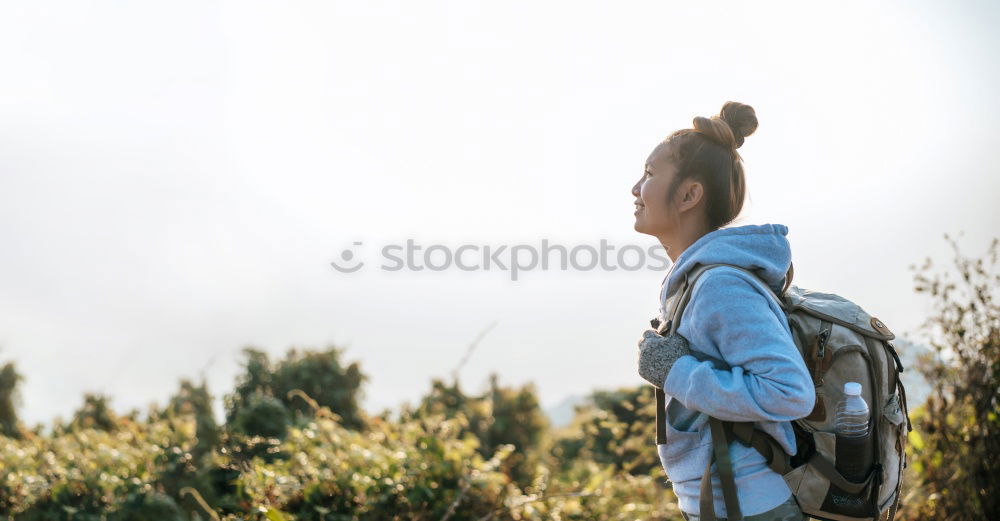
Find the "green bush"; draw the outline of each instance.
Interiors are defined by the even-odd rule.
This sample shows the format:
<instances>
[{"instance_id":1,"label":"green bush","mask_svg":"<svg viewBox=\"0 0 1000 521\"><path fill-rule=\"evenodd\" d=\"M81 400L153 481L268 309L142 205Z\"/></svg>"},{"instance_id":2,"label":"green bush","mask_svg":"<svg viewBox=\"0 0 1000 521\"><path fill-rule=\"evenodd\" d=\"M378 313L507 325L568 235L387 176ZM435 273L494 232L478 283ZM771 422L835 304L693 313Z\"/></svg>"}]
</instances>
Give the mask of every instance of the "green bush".
<instances>
[{"instance_id":1,"label":"green bush","mask_svg":"<svg viewBox=\"0 0 1000 521\"><path fill-rule=\"evenodd\" d=\"M253 424L244 411L247 407L262 407L262 396L269 396L281 403L290 419L294 417L311 417L316 406L326 407L337 415L341 424L348 428L363 429L367 420L358 403L362 385L367 379L356 362L345 367L340 361L341 350L333 346L322 352L307 350L290 349L283 360L273 364L266 353L252 348L245 348L243 352L246 357L245 372L240 376L233 392L224 397L227 424L234 428ZM294 397L292 393L297 390L312 398L313 404ZM271 414L279 414L277 407L266 406L259 411Z\"/></svg>"},{"instance_id":2,"label":"green bush","mask_svg":"<svg viewBox=\"0 0 1000 521\"><path fill-rule=\"evenodd\" d=\"M229 429L252 436L272 437L283 439L286 435L286 430L290 422L289 412L282 401L272 396L256 392L246 399L245 403L237 412L229 425Z\"/></svg>"},{"instance_id":3,"label":"green bush","mask_svg":"<svg viewBox=\"0 0 1000 521\"><path fill-rule=\"evenodd\" d=\"M24 434L18 418L16 410L22 400L18 392L18 386L24 377L18 373L13 362L7 362L0 370L0 435L12 438L21 438Z\"/></svg>"},{"instance_id":4,"label":"green bush","mask_svg":"<svg viewBox=\"0 0 1000 521\"><path fill-rule=\"evenodd\" d=\"M597 390L589 395L582 406L578 406L571 424L558 432L551 453L561 464L562 470L575 459L583 459L613 466L615 470L638 476L660 476L665 487L669 485L664 476L655 446L655 395L651 386L644 385L635 387L612 390Z\"/></svg>"},{"instance_id":5,"label":"green bush","mask_svg":"<svg viewBox=\"0 0 1000 521\"><path fill-rule=\"evenodd\" d=\"M457 380L448 385L439 379L432 380L431 390L414 410L404 407L399 417L404 421L417 419L431 415L441 415L446 418L464 417L459 436L473 435L479 441L478 452L483 458L489 458L503 445L512 445L515 449L500 465L500 471L508 475L515 483L524 486L532 482L537 474L537 468L548 445L548 420L542 411L533 385L528 384L519 388L505 387L500 385L496 374L490 374L488 390L480 395L465 395Z\"/></svg>"},{"instance_id":6,"label":"green bush","mask_svg":"<svg viewBox=\"0 0 1000 521\"><path fill-rule=\"evenodd\" d=\"M118 422L113 430L79 428L48 437L36 436L19 440L7 440L0 444L0 504L7 514L18 514L17 520L70 519L76 520L102 519L102 515L125 508L133 510L165 504L155 498L137 499L138 495L151 494L163 488L159 479L170 472L172 462L183 458L194 437L195 423L193 416L149 424L134 423L127 420Z\"/></svg>"},{"instance_id":7,"label":"green bush","mask_svg":"<svg viewBox=\"0 0 1000 521\"><path fill-rule=\"evenodd\" d=\"M918 368L932 386L927 402L911 414L914 430L909 433L911 460L907 476L912 485L903 502L902 519L946 519L954 521L1000 519L1000 463L995 456L1000 453L1000 293L1000 268L997 264L1000 240L994 239L985 257L976 259L961 255L955 242L946 235L955 252L954 262L958 275L952 279L952 273L927 274L932 264L929 258L916 275L916 291L928 294L933 300L934 312L925 324L933 351L922 357Z\"/></svg>"},{"instance_id":8,"label":"green bush","mask_svg":"<svg viewBox=\"0 0 1000 521\"><path fill-rule=\"evenodd\" d=\"M47 437L37 436L0 443L0 503L10 520L128 520L137 519L310 520L444 519L449 520L585 520L680 519L671 493L662 491L652 477L618 474L613 466L577 459L562 473L539 464L532 482L522 488L500 469L516 450L512 444L501 444L489 458L481 456L480 440L470 431L466 415L459 411L451 419L436 413L392 423L375 417L365 432L344 428L329 410L321 407L313 418L292 422L283 440L224 431L217 449L201 462L189 452L197 443L197 416L191 413L140 423L122 419L113 431L81 429Z\"/></svg>"}]
</instances>

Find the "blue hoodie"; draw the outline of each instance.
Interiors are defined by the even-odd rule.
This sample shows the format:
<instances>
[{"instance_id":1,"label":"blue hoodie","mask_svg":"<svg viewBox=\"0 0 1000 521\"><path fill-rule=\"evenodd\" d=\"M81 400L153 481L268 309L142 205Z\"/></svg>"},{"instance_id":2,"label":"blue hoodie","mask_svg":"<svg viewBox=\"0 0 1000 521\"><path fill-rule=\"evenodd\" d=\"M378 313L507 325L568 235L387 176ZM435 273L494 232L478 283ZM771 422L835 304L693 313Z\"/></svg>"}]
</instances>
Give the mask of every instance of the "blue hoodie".
<instances>
[{"instance_id":1,"label":"blue hoodie","mask_svg":"<svg viewBox=\"0 0 1000 521\"><path fill-rule=\"evenodd\" d=\"M657 446L661 462L678 498L679 507L685 512L699 514L700 480L712 451L707 415L730 421L755 421L758 428L772 435L791 455L797 451L791 420L807 416L814 406L815 392L811 377L793 341L786 316L760 280L738 269L722 266L706 271L696 282L677 332L688 340L690 349L727 362L731 370L715 369L711 362L686 355L677 360L662 385L667 398L667 443ZM726 263L747 268L759 275L775 293L781 290L792 258L785 224L765 224L722 228L706 234L689 246L672 265L662 284L660 314L663 319L665 300L682 287L684 276L695 264ZM771 470L757 450L737 442L729 445L739 502L744 516L768 511L788 499L791 493L782 476ZM718 475L713 463L712 480L716 516L727 517Z\"/></svg>"}]
</instances>

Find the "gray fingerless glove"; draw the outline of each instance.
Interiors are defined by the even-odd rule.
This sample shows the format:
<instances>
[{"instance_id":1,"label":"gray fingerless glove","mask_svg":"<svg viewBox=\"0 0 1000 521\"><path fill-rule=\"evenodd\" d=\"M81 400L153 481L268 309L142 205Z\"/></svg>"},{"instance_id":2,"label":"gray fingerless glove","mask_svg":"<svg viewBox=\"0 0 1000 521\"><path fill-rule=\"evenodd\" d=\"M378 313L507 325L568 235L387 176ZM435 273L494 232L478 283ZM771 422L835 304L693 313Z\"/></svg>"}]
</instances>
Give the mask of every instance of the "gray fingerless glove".
<instances>
[{"instance_id":1,"label":"gray fingerless glove","mask_svg":"<svg viewBox=\"0 0 1000 521\"><path fill-rule=\"evenodd\" d=\"M678 358L690 353L687 339L676 333L664 337L652 330L647 330L643 333L643 337L638 343L639 350L638 363L638 374L657 388L662 388L668 373Z\"/></svg>"}]
</instances>

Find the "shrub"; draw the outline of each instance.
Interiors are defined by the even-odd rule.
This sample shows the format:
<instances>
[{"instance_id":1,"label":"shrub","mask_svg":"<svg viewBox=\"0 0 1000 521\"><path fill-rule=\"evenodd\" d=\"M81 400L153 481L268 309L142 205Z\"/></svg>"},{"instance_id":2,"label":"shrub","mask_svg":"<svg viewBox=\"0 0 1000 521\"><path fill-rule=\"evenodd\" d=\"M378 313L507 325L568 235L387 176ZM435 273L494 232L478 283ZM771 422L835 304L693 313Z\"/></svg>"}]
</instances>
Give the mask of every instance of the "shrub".
<instances>
[{"instance_id":1,"label":"shrub","mask_svg":"<svg viewBox=\"0 0 1000 521\"><path fill-rule=\"evenodd\" d=\"M927 274L933 262L928 258L915 277L917 292L927 293L933 298L934 312L924 325L934 352L921 357L919 368L931 385L932 390L925 404L913 412L914 430L908 434L912 453L909 477L917 482L904 500L902 514L904 519L946 519L956 521L990 519L1000 519L1000 465L995 456L1000 453L1000 297L1000 272L997 268L998 239L993 240L986 257L975 259L960 255L955 241L945 234L956 254L953 260L959 276L952 280L950 273Z\"/></svg>"}]
</instances>

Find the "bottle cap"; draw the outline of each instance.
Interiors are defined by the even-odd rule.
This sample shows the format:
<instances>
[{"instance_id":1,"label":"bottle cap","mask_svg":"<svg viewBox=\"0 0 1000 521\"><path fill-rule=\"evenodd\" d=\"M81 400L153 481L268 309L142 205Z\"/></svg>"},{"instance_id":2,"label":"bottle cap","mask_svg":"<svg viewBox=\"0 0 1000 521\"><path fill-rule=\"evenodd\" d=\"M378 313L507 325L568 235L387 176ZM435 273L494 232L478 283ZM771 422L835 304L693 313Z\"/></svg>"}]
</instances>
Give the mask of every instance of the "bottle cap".
<instances>
[{"instance_id":1,"label":"bottle cap","mask_svg":"<svg viewBox=\"0 0 1000 521\"><path fill-rule=\"evenodd\" d=\"M844 387L844 393L848 395L861 396L862 387L860 383L856 382L845 382Z\"/></svg>"}]
</instances>

